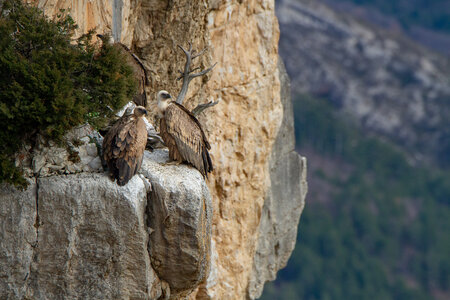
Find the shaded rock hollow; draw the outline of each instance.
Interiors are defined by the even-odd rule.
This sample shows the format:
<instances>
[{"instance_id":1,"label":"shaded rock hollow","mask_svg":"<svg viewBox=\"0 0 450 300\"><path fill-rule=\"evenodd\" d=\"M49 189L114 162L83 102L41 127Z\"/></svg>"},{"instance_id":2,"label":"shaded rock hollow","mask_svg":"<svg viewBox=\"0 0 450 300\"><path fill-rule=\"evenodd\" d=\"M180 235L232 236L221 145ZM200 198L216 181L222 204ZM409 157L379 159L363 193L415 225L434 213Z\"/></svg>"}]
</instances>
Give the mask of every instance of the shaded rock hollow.
<instances>
[{"instance_id":1,"label":"shaded rock hollow","mask_svg":"<svg viewBox=\"0 0 450 300\"><path fill-rule=\"evenodd\" d=\"M204 126L212 146L211 154L216 169L207 183L212 199L213 212L211 265L207 280L191 293L190 298L237 299L254 298L260 295L264 282L274 278L276 271L284 266L295 242L295 231L288 229L296 228L306 192L305 173L305 160L300 158L293 150L292 112L282 98L286 98L286 85L282 88L280 79L284 76L278 65L278 24L274 12L274 1L71 1L32 1L44 9L47 15L55 16L61 8L70 8L72 16L79 25L78 34L95 27L98 33L111 32L139 56L148 70L150 85L148 89L149 109L155 112L155 93L163 88L175 95L182 84L175 80L184 63L183 53L176 48L177 44L186 45L191 41L197 50L209 46L209 51L197 61L195 66L206 67L218 61L216 68L206 78L193 80L184 104L191 109L199 103L212 99L219 99L220 103L199 116L199 120ZM287 211L282 209L285 203L289 204L291 215L287 218L282 218ZM164 295L164 281L153 295ZM269 243L263 244L264 235L268 235ZM279 176L289 176L290 180L284 180ZM280 150L276 145L288 145ZM287 166L287 173L279 172ZM150 121L156 121L154 113ZM269 214L277 218L266 218ZM150 266L148 272L154 272Z\"/></svg>"}]
</instances>

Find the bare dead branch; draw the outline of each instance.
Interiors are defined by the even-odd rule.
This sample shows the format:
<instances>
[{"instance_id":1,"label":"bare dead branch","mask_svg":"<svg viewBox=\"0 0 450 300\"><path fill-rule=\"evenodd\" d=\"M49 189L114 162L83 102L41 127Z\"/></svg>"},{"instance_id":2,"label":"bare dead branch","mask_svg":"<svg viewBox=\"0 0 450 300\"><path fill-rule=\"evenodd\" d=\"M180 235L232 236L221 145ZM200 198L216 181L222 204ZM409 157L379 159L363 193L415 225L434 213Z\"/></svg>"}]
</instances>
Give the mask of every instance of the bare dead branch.
<instances>
[{"instance_id":1,"label":"bare dead branch","mask_svg":"<svg viewBox=\"0 0 450 300\"><path fill-rule=\"evenodd\" d=\"M210 71L215 67L217 63L216 63L210 67L209 68L198 73L196 73L189 76L193 78L190 79L200 76L203 76L204 75Z\"/></svg>"},{"instance_id":2,"label":"bare dead branch","mask_svg":"<svg viewBox=\"0 0 450 300\"><path fill-rule=\"evenodd\" d=\"M219 100L215 101L211 100L210 102L202 104L200 104L191 111L191 113L195 116L199 115L202 112L207 108L217 105L219 102Z\"/></svg>"},{"instance_id":3,"label":"bare dead branch","mask_svg":"<svg viewBox=\"0 0 450 300\"><path fill-rule=\"evenodd\" d=\"M193 59L202 55L208 48L206 47L199 52L200 53L194 54L194 50L192 53L192 59Z\"/></svg>"},{"instance_id":4,"label":"bare dead branch","mask_svg":"<svg viewBox=\"0 0 450 300\"><path fill-rule=\"evenodd\" d=\"M146 149L153 151L155 149L166 147L165 143L164 142L160 136L156 133L149 133L147 139Z\"/></svg>"},{"instance_id":5,"label":"bare dead branch","mask_svg":"<svg viewBox=\"0 0 450 300\"><path fill-rule=\"evenodd\" d=\"M149 133L148 136L147 140L153 141L157 141L163 144L164 146L165 144L163 140L159 135L155 133L156 134Z\"/></svg>"},{"instance_id":6,"label":"bare dead branch","mask_svg":"<svg viewBox=\"0 0 450 300\"><path fill-rule=\"evenodd\" d=\"M183 78L184 73L180 70L177 71L181 74L181 76L177 78L177 81ZM200 69L200 67L196 67L198 68L194 68L193 70L189 71L190 74L194 72L195 72L195 71Z\"/></svg>"},{"instance_id":7,"label":"bare dead branch","mask_svg":"<svg viewBox=\"0 0 450 300\"><path fill-rule=\"evenodd\" d=\"M190 42L188 51L179 45L178 46L184 53L186 57L186 61L183 73L180 70L181 76L176 79L178 80L183 79L182 87L178 96L177 95L176 103L182 104L183 101L187 93L189 84L191 80L197 77L202 76L209 72L214 68L216 64L215 64L207 69L197 73L192 73L201 68L198 67L191 70L191 66L192 60L202 55L207 49L206 47L198 53L194 50L192 50L192 45Z\"/></svg>"}]
</instances>

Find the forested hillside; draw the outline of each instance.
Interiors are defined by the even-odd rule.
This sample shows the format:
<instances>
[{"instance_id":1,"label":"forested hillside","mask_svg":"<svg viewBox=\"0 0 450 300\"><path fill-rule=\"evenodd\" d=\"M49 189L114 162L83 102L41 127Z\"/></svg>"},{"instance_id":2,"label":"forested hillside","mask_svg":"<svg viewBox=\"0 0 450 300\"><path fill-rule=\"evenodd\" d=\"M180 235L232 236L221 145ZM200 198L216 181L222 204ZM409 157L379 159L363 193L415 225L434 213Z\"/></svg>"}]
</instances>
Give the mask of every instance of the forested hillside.
<instances>
[{"instance_id":1,"label":"forested hillside","mask_svg":"<svg viewBox=\"0 0 450 300\"><path fill-rule=\"evenodd\" d=\"M305 209L300 222L296 247L287 267L278 273L276 281L266 286L262 299L340 300L381 299L450 299L450 80L449 58L432 50L450 53L446 46L450 31L450 1L400 0L278 0L277 11L281 29L280 54L286 63L292 86L297 150L308 159L308 178L309 186Z\"/></svg>"},{"instance_id":2,"label":"forested hillside","mask_svg":"<svg viewBox=\"0 0 450 300\"><path fill-rule=\"evenodd\" d=\"M297 146L299 152L308 156L309 173L308 177L310 184L307 204L300 223L297 245L287 267L279 272L277 282L267 285L262 299L414 299L449 299L450 261L449 253L450 245L450 173L446 171L411 166L402 153L377 137L364 134L347 118L335 113L332 106L325 101L301 95L294 102Z\"/></svg>"},{"instance_id":3,"label":"forested hillside","mask_svg":"<svg viewBox=\"0 0 450 300\"><path fill-rule=\"evenodd\" d=\"M398 20L402 25L406 26L419 25L433 30L450 33L450 1L446 0L398 0L394 1L390 0L326 0L330 2L350 2L360 6L367 7L371 9L375 9Z\"/></svg>"}]
</instances>

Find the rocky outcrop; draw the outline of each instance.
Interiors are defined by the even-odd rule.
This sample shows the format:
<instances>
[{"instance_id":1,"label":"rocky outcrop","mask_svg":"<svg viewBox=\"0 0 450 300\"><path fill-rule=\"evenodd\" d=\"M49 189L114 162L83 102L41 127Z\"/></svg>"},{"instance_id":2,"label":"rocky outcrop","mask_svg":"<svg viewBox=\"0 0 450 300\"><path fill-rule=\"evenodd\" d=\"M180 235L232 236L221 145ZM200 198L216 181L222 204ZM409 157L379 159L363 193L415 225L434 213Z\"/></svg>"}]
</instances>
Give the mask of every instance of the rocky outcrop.
<instances>
[{"instance_id":1,"label":"rocky outcrop","mask_svg":"<svg viewBox=\"0 0 450 300\"><path fill-rule=\"evenodd\" d=\"M57 144L52 141L45 141L42 136L38 136L34 147L25 146L16 157L16 165L19 166L27 177L33 177L35 176L42 177L59 174L71 174L83 172L98 172L102 171L102 167L100 158L98 154L98 149L101 145L102 138L99 133L87 124L74 128L64 136L64 145Z\"/></svg>"},{"instance_id":2,"label":"rocky outcrop","mask_svg":"<svg viewBox=\"0 0 450 300\"><path fill-rule=\"evenodd\" d=\"M159 277L169 283L171 296L181 297L187 295L203 281L208 276L211 251L211 224L213 216L211 198L207 187L200 173L192 168L185 167L181 169L176 166L166 166L161 168L160 164L167 160L167 155L165 151L159 151L151 155L147 152L142 168L142 173L152 182L151 200L147 205L148 226L150 231L149 244L149 252L152 265Z\"/></svg>"},{"instance_id":3,"label":"rocky outcrop","mask_svg":"<svg viewBox=\"0 0 450 300\"><path fill-rule=\"evenodd\" d=\"M144 175L134 176L126 186L120 187L104 174L84 173L36 178L25 192L2 185L0 198L2 217L1 248L0 299L55 299L62 296L69 299L156 299L160 297L176 297L180 291L189 291L197 287L198 282L205 279L209 265L211 220L212 222L211 199L208 190L200 174L187 166L162 166L168 159L167 151L158 150L153 153L146 153L144 160ZM165 276L169 272L179 271L179 276ZM148 179L153 183L153 193L151 188ZM164 206L165 211L157 211Z\"/></svg>"},{"instance_id":4,"label":"rocky outcrop","mask_svg":"<svg viewBox=\"0 0 450 300\"><path fill-rule=\"evenodd\" d=\"M147 250L148 235L145 226L144 214L147 194L146 187L141 178L134 177L129 185L123 188L119 187L102 174L79 174L74 175L39 178L37 182L37 239L27 285L27 297L31 299L40 299L57 298L63 295L67 298L99 299L144 298L148 294L158 296L158 278L151 268Z\"/></svg>"},{"instance_id":5,"label":"rocky outcrop","mask_svg":"<svg viewBox=\"0 0 450 300\"><path fill-rule=\"evenodd\" d=\"M60 8L70 8L71 14L79 25L79 33L95 27L99 33L110 32L139 56L149 73L148 110L154 112L156 107L155 93L163 88L175 95L181 84L175 80L184 63L184 55L176 46L191 43L197 50L207 46L209 50L193 66L207 67L218 61L214 70L206 78L193 80L184 104L190 109L212 98L221 102L199 116L212 145L211 154L215 169L207 181L208 189L196 172L179 174L181 179L172 179L171 175L181 172L173 166L161 166L159 157L146 154L141 173L154 184L144 217L131 217L132 208L139 206L140 215L144 200L130 204L130 198L142 199L140 194L121 194L113 183L85 200L78 200L67 188L66 177L61 175L50 177L42 182L56 184L61 180L68 198L58 196L59 202L72 204L67 206L66 218L58 221L70 220L80 209L83 215L89 215L90 201L101 201L109 213L111 230L95 233L95 226L89 228L89 234L78 237L75 230L65 238L57 257L67 272L55 278L47 278L50 287L64 288L68 296L75 287L84 291L90 289L95 293L103 287L110 298L132 298L181 297L199 285L188 297L202 299L234 299L255 298L260 294L265 281L273 279L276 271L284 265L295 242L295 233L305 194L305 161L293 152L292 115L286 89L280 82L285 75L280 71L278 63L278 24L274 12L274 1L159 1L74 1L49 0L36 2L50 16L55 16ZM112 263L101 258L104 246L92 247L84 244L86 239L93 243L97 239L102 242L108 234L126 237L128 233L113 231L126 221L134 224L140 236L130 235L130 240L115 240ZM150 225L149 251L146 258L135 258L133 270L129 263L125 245L131 242L141 251L145 238L146 225ZM75 180L71 186L81 186L76 179L92 176L98 184L108 184L104 174L83 174L67 175ZM63 258L68 259L73 252L80 256L78 264L63 263ZM49 258L43 253L35 256L32 264L42 266L40 260ZM85 253L77 245L71 253L67 249L78 242L90 249ZM119 213L123 204L131 212L125 217ZM51 223L56 228L66 228L63 232L69 231L70 225ZM45 281L35 276L28 279L43 285ZM70 277L77 283L57 285ZM86 264L86 274L78 274L81 264ZM95 187L90 184L88 190L78 187L78 193L87 192ZM157 122L154 113L149 117L152 124ZM211 224L211 246L207 242ZM44 225L39 225L39 239ZM90 280L91 274L97 274L98 278ZM132 179L139 185L140 176ZM192 207L192 202L205 208ZM106 200L114 196L122 200ZM31 282L27 291L34 291ZM271 240L264 244L264 237ZM209 190L211 198L204 194ZM81 287L82 279L87 283Z\"/></svg>"},{"instance_id":6,"label":"rocky outcrop","mask_svg":"<svg viewBox=\"0 0 450 300\"><path fill-rule=\"evenodd\" d=\"M450 111L450 105L444 99L450 99L450 65L447 59L404 38L362 22L343 12L337 13L319 1L307 0L282 0L277 2L277 14L282 32L280 40L280 54L286 62L287 70L292 80L292 87L295 94L312 94L329 100L344 113L351 115L367 130L381 135L393 141L404 150L416 161L436 161L449 163L447 154L450 148L450 131L446 130Z\"/></svg>"}]
</instances>

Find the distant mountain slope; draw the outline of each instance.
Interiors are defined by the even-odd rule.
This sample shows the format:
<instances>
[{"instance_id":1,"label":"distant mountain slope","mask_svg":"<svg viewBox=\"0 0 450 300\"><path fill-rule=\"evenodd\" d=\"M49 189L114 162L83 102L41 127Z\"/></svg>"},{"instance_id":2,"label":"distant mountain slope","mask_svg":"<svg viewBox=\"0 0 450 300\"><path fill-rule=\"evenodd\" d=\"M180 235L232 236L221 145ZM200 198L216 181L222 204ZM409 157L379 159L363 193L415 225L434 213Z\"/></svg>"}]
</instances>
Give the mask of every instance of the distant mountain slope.
<instances>
[{"instance_id":1,"label":"distant mountain slope","mask_svg":"<svg viewBox=\"0 0 450 300\"><path fill-rule=\"evenodd\" d=\"M384 14L394 17L400 23L405 27L415 26L420 26L431 30L450 33L450 2L447 0L385 0L324 0L328 3L336 3L334 4L348 3L353 4L359 7L366 7L372 10L377 10Z\"/></svg>"},{"instance_id":2,"label":"distant mountain slope","mask_svg":"<svg viewBox=\"0 0 450 300\"><path fill-rule=\"evenodd\" d=\"M433 168L417 168L408 164L403 153L376 137L369 137L355 127L352 121L336 113L328 101L301 96L294 99L294 112L296 136L298 151L308 157L308 197L299 228L298 242L286 268L280 271L275 282L266 285L262 300L289 300L293 299L310 300L411 300L450 299L450 234L450 172L442 172Z\"/></svg>"},{"instance_id":3,"label":"distant mountain slope","mask_svg":"<svg viewBox=\"0 0 450 300\"><path fill-rule=\"evenodd\" d=\"M342 13L337 13L325 5L313 0L283 0L276 3L277 14L281 28L280 53L285 61L291 79L293 93L303 93L315 95L329 100L342 112L353 116L364 129L387 138L407 152L414 161L436 162L440 165L450 166L450 65L448 59L424 48L405 38L388 33Z\"/></svg>"},{"instance_id":4,"label":"distant mountain slope","mask_svg":"<svg viewBox=\"0 0 450 300\"><path fill-rule=\"evenodd\" d=\"M396 32L407 36L421 44L450 57L450 1L446 0L432 0L432 6L429 0L419 0L420 5L417 5L417 1L367 0L319 0L325 3L338 12L344 12L389 31ZM405 10L402 6L406 6Z\"/></svg>"}]
</instances>

